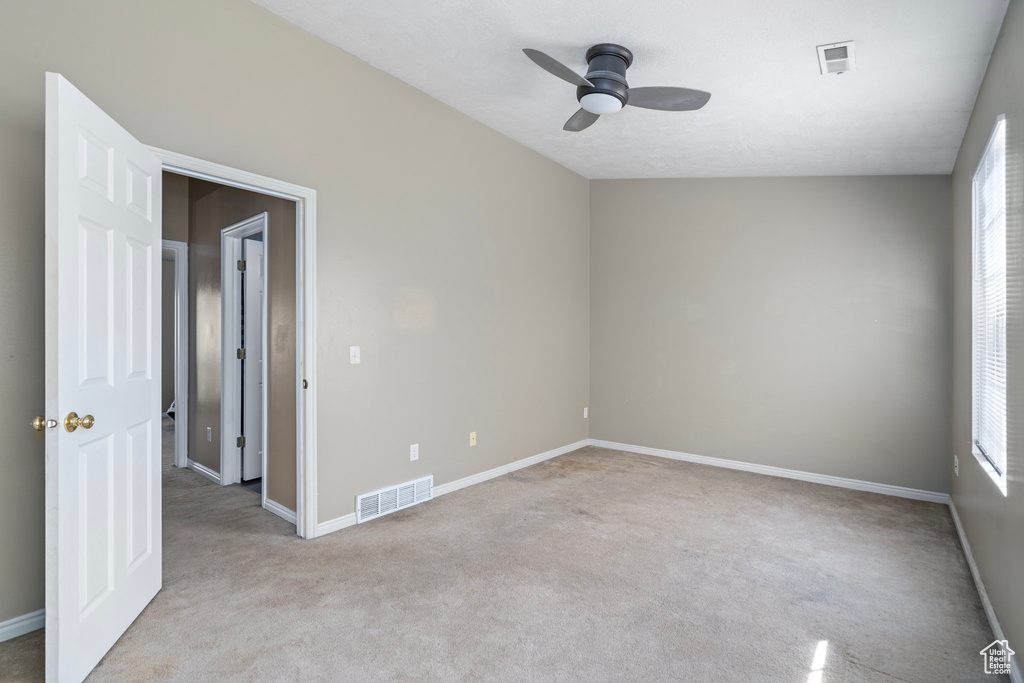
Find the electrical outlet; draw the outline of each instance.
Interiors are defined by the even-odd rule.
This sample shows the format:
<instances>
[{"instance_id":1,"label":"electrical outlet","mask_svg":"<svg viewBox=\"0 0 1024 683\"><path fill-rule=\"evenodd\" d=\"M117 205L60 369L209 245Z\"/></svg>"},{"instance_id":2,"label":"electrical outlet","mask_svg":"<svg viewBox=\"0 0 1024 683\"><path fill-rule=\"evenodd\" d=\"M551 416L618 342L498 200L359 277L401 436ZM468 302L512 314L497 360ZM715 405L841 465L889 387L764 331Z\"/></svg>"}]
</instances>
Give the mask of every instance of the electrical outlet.
<instances>
[{"instance_id":1,"label":"electrical outlet","mask_svg":"<svg viewBox=\"0 0 1024 683\"><path fill-rule=\"evenodd\" d=\"M350 346L350 364L361 364L361 354L359 346Z\"/></svg>"},{"instance_id":2,"label":"electrical outlet","mask_svg":"<svg viewBox=\"0 0 1024 683\"><path fill-rule=\"evenodd\" d=\"M208 427L207 430L207 440L208 442L212 442L212 427Z\"/></svg>"},{"instance_id":3,"label":"electrical outlet","mask_svg":"<svg viewBox=\"0 0 1024 683\"><path fill-rule=\"evenodd\" d=\"M583 410L583 418L586 419L588 418L588 407L584 407Z\"/></svg>"},{"instance_id":4,"label":"electrical outlet","mask_svg":"<svg viewBox=\"0 0 1024 683\"><path fill-rule=\"evenodd\" d=\"M469 445L472 446L476 446L477 444L477 436L475 430L474 432L470 432L469 439Z\"/></svg>"},{"instance_id":5,"label":"electrical outlet","mask_svg":"<svg viewBox=\"0 0 1024 683\"><path fill-rule=\"evenodd\" d=\"M959 475L958 460L958 456L954 454L954 473L957 477Z\"/></svg>"},{"instance_id":6,"label":"electrical outlet","mask_svg":"<svg viewBox=\"0 0 1024 683\"><path fill-rule=\"evenodd\" d=\"M410 461L414 461L418 460L419 456L419 444L412 444L410 447Z\"/></svg>"}]
</instances>

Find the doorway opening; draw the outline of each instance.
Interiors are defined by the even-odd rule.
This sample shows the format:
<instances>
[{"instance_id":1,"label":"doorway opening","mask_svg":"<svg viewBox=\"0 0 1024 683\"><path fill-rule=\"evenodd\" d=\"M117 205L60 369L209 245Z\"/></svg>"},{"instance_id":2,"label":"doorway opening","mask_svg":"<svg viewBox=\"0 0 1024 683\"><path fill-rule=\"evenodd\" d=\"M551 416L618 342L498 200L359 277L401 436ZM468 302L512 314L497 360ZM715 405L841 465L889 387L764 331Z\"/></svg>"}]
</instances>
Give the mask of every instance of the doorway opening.
<instances>
[{"instance_id":1,"label":"doorway opening","mask_svg":"<svg viewBox=\"0 0 1024 683\"><path fill-rule=\"evenodd\" d=\"M189 468L220 485L241 485L257 494L258 505L295 525L298 498L297 455L297 403L300 398L296 378L296 343L297 335L295 258L296 204L292 201L197 178L163 172L163 228L166 235L184 236L191 254L188 293L191 332L186 340L192 373L188 376L187 427L176 432L186 432ZM269 341L267 329L273 323L275 334Z\"/></svg>"},{"instance_id":2,"label":"doorway opening","mask_svg":"<svg viewBox=\"0 0 1024 683\"><path fill-rule=\"evenodd\" d=\"M240 484L259 493L260 506L295 525L297 534L308 539L316 536L315 482L315 402L310 379L315 371L314 267L313 263L315 191L157 149L150 148L163 162L164 235L187 243L187 296L185 362L176 366L175 379L184 386L185 401L175 400L175 465L187 467L221 485ZM186 223L183 241L169 220L176 185L187 187L187 208L177 214ZM204 221L203 235L190 231L196 221ZM211 259L217 275L210 273Z\"/></svg>"}]
</instances>

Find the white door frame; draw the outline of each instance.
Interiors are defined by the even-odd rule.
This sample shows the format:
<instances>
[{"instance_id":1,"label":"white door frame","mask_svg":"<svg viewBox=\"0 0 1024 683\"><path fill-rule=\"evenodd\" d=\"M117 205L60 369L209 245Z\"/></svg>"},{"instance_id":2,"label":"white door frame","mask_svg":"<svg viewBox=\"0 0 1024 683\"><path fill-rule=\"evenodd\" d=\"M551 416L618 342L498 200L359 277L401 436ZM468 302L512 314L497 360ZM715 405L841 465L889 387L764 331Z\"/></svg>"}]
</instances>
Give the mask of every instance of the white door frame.
<instances>
[{"instance_id":1,"label":"white door frame","mask_svg":"<svg viewBox=\"0 0 1024 683\"><path fill-rule=\"evenodd\" d=\"M162 161L163 170L289 200L296 203L296 346L297 490L296 533L303 538L315 538L317 533L317 482L316 305L316 190L154 147L149 149Z\"/></svg>"},{"instance_id":2,"label":"white door frame","mask_svg":"<svg viewBox=\"0 0 1024 683\"><path fill-rule=\"evenodd\" d=\"M175 276L174 287L174 312L175 398L176 413L174 418L175 436L175 444L174 467L185 468L188 464L188 380L189 376L188 361L189 352L188 281L188 246L186 242L163 239L162 244L162 259L174 261Z\"/></svg>"},{"instance_id":3,"label":"white door frame","mask_svg":"<svg viewBox=\"0 0 1024 683\"><path fill-rule=\"evenodd\" d=\"M241 450L236 441L242 413L241 371L236 353L240 345L242 330L240 316L242 294L236 262L244 259L243 239L259 234L263 235L265 253L264 262L269 261L268 236L268 212L262 212L221 230L221 422L221 449L220 469L222 485L241 482ZM267 485L266 474L268 399L268 362L263 362L261 371L262 377L261 438L263 442L264 504ZM267 307L268 297L264 297L260 335L265 355L267 347Z\"/></svg>"}]
</instances>

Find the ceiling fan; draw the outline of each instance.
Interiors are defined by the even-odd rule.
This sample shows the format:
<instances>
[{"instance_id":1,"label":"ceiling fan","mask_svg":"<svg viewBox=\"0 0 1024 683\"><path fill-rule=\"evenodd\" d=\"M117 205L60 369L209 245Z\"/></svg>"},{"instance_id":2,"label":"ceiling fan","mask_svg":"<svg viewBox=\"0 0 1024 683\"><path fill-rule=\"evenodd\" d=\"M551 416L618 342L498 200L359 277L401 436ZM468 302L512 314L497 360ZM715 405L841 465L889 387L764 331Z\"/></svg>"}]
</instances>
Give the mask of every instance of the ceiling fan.
<instances>
[{"instance_id":1,"label":"ceiling fan","mask_svg":"<svg viewBox=\"0 0 1024 683\"><path fill-rule=\"evenodd\" d=\"M624 105L666 111L692 111L702 108L711 98L710 92L678 87L650 87L630 88L625 77L627 68L632 64L633 56L630 50L617 44L603 43L592 46L587 52L588 71L585 77L544 53L533 49L523 49L524 53L541 68L577 87L577 98L582 108L566 121L563 129L572 132L582 131L596 122L601 115L618 113Z\"/></svg>"}]
</instances>

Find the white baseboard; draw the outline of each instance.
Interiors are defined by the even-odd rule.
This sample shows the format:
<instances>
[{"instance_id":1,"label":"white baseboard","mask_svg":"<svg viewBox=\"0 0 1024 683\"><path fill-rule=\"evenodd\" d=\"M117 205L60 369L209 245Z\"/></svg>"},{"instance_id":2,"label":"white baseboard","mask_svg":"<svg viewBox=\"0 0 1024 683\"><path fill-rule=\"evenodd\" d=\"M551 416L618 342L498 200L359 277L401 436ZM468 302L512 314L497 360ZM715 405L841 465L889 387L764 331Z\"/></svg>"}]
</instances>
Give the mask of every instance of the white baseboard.
<instances>
[{"instance_id":1,"label":"white baseboard","mask_svg":"<svg viewBox=\"0 0 1024 683\"><path fill-rule=\"evenodd\" d=\"M8 620L4 622L0 622L0 643L40 629L44 628L45 624L45 610L41 609L36 611L17 617Z\"/></svg>"},{"instance_id":2,"label":"white baseboard","mask_svg":"<svg viewBox=\"0 0 1024 683\"><path fill-rule=\"evenodd\" d=\"M354 512L340 517L317 524L316 531L316 538L357 524L357 516Z\"/></svg>"},{"instance_id":3,"label":"white baseboard","mask_svg":"<svg viewBox=\"0 0 1024 683\"><path fill-rule=\"evenodd\" d=\"M211 469L191 459L187 459L187 464L188 468L194 471L219 485L221 484L221 479L219 474Z\"/></svg>"},{"instance_id":4,"label":"white baseboard","mask_svg":"<svg viewBox=\"0 0 1024 683\"><path fill-rule=\"evenodd\" d=\"M948 494L820 474L705 456L594 439L589 439L589 445L605 448L689 462L768 475L893 496L944 504L948 504L950 499Z\"/></svg>"},{"instance_id":5,"label":"white baseboard","mask_svg":"<svg viewBox=\"0 0 1024 683\"><path fill-rule=\"evenodd\" d=\"M532 456L489 470L444 484L433 487L432 493L435 498L475 484L483 482L584 447L588 444L588 440L584 439L577 442ZM316 530L317 537L357 524L355 512L350 514L318 524Z\"/></svg>"},{"instance_id":6,"label":"white baseboard","mask_svg":"<svg viewBox=\"0 0 1024 683\"><path fill-rule=\"evenodd\" d=\"M585 439L580 441L529 457L489 470L444 484L433 487L433 496L436 497L450 493L463 488L477 484L550 459L578 449L587 446L589 440Z\"/></svg>"},{"instance_id":7,"label":"white baseboard","mask_svg":"<svg viewBox=\"0 0 1024 683\"><path fill-rule=\"evenodd\" d=\"M295 511L290 510L278 503L267 498L263 506L267 510L284 519L292 524L296 524L296 515Z\"/></svg>"},{"instance_id":8,"label":"white baseboard","mask_svg":"<svg viewBox=\"0 0 1024 683\"><path fill-rule=\"evenodd\" d=\"M971 548L954 503L951 498L949 502L949 507L959 539L986 615L993 633L995 640L1002 640L1006 639L982 580L980 573L972 553ZM1011 660L1011 683L1024 683L1024 676L1021 669L1019 656L1014 656Z\"/></svg>"}]
</instances>

